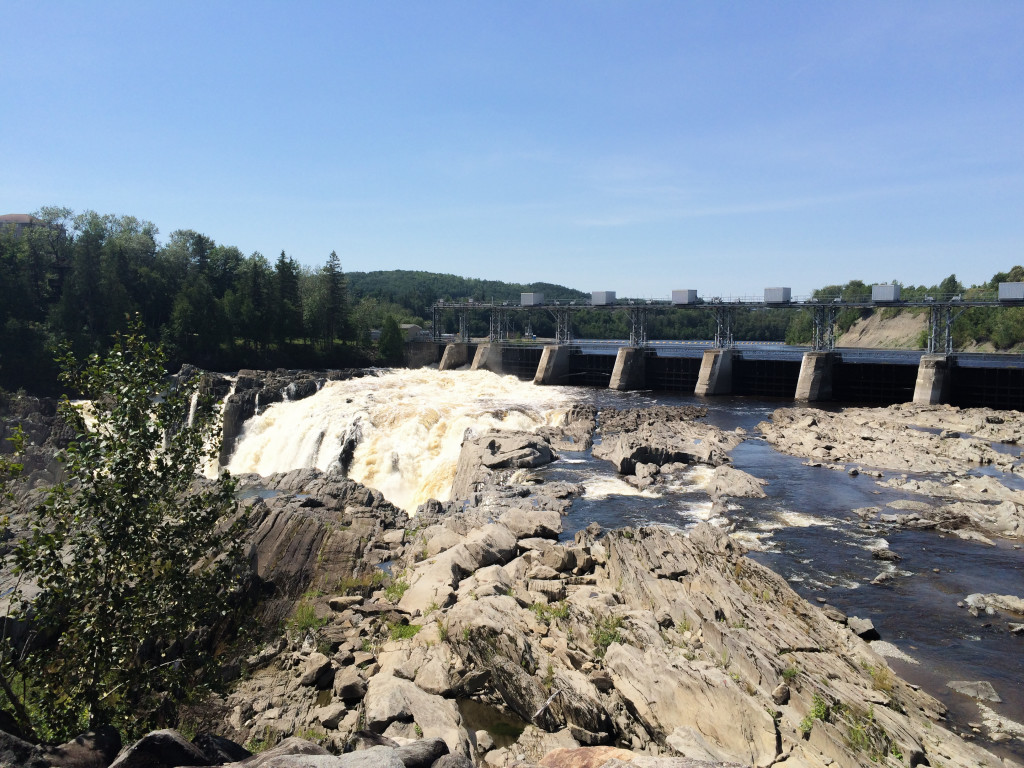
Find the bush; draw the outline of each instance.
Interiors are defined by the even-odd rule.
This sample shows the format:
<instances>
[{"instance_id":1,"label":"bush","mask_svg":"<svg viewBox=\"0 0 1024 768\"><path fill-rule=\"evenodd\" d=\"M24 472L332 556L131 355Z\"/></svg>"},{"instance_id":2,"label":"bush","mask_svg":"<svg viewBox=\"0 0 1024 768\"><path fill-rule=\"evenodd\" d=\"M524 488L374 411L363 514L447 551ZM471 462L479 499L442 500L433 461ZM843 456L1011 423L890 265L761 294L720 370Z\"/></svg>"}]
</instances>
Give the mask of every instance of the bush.
<instances>
[{"instance_id":1,"label":"bush","mask_svg":"<svg viewBox=\"0 0 1024 768\"><path fill-rule=\"evenodd\" d=\"M6 638L0 648L0 686L20 725L33 736L60 741L75 735L85 725L114 724L129 737L143 730L172 723L177 706L212 682L216 658L210 650L230 619L229 602L243 571L242 535L248 514L237 511L233 482L226 474L209 483L197 483L196 469L213 456L219 441L210 406L192 402L198 381L168 383L164 378L164 351L143 339L138 321L127 335L118 336L108 357L91 356L81 367L66 349L61 358L65 382L92 400L91 420L65 398L59 408L62 417L76 435L60 456L65 478L49 490L44 502L34 509L31 534L16 546L12 562L20 584L12 597L13 617L32 628L30 640L18 650ZM33 600L23 588L33 582L41 591Z\"/></svg>"},{"instance_id":2,"label":"bush","mask_svg":"<svg viewBox=\"0 0 1024 768\"><path fill-rule=\"evenodd\" d=\"M403 624L400 622L393 622L388 624L389 634L392 640L412 639L422 628L422 625L410 624Z\"/></svg>"},{"instance_id":3,"label":"bush","mask_svg":"<svg viewBox=\"0 0 1024 768\"><path fill-rule=\"evenodd\" d=\"M625 620L620 616L613 617L609 616L599 619L591 634L591 639L595 647L594 654L599 658L603 658L611 644L622 642L622 638L619 631Z\"/></svg>"},{"instance_id":4,"label":"bush","mask_svg":"<svg viewBox=\"0 0 1024 768\"><path fill-rule=\"evenodd\" d=\"M301 637L305 637L308 633L317 631L327 623L327 619L317 617L315 606L312 602L302 601L297 604L287 625L288 629L295 633Z\"/></svg>"},{"instance_id":5,"label":"bush","mask_svg":"<svg viewBox=\"0 0 1024 768\"><path fill-rule=\"evenodd\" d=\"M397 603L409 588L409 583L403 579L398 579L391 582L385 589L385 595L389 601Z\"/></svg>"}]
</instances>

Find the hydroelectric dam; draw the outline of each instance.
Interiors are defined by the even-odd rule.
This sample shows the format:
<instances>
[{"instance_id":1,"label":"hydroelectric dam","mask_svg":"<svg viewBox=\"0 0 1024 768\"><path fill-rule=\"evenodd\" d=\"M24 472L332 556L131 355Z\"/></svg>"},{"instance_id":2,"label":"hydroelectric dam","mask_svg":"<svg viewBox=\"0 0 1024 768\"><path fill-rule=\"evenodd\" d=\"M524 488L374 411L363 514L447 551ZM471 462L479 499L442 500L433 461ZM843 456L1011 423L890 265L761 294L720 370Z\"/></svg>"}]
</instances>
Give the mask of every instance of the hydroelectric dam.
<instances>
[{"instance_id":1,"label":"hydroelectric dam","mask_svg":"<svg viewBox=\"0 0 1024 768\"><path fill-rule=\"evenodd\" d=\"M901 300L898 286L873 286L871 297L792 299L788 288L766 288L764 299L697 299L695 291L673 291L672 301L616 300L612 291L595 292L591 302L546 300L538 294L523 294L521 302L438 302L432 307L433 335L406 345L409 366L437 364L442 371L467 366L532 380L537 384L563 384L608 387L619 391L647 389L709 396L730 394L791 399L803 402L835 402L885 405L904 402L1024 410L1024 355L954 352L952 330L957 317L971 307L1024 307L1024 283L1000 284L998 296L965 299L960 295ZM836 317L842 310L913 308L928 313L927 347L922 350L840 348L836 346ZM810 313L813 323L812 345L791 347L780 342L746 342L733 339L732 324L737 312L794 308ZM648 323L655 312L690 311L712 313L716 325L714 340L649 340ZM572 314L585 310L628 312L630 331L629 340L574 338ZM512 338L511 319L517 312L547 312L554 321L555 337L548 339ZM469 335L471 317L481 312L489 315L489 335L475 338ZM459 331L448 338L440 333L446 314L456 317Z\"/></svg>"}]
</instances>

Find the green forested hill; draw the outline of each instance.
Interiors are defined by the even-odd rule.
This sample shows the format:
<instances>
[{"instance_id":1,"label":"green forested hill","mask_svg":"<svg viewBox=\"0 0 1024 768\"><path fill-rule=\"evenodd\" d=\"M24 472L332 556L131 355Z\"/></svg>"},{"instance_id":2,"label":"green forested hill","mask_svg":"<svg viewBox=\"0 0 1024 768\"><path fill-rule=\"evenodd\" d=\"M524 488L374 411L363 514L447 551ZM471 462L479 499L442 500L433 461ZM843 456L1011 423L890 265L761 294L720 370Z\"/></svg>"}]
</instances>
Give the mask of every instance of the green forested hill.
<instances>
[{"instance_id":1,"label":"green forested hill","mask_svg":"<svg viewBox=\"0 0 1024 768\"><path fill-rule=\"evenodd\" d=\"M539 282L522 284L480 279L424 271L391 270L367 272L347 272L350 296L356 301L364 297L370 297L399 304L415 312L422 313L439 299L456 301L471 299L478 301L519 301L521 292L542 292L547 299L559 299L578 300L590 296L581 291L555 284Z\"/></svg>"}]
</instances>

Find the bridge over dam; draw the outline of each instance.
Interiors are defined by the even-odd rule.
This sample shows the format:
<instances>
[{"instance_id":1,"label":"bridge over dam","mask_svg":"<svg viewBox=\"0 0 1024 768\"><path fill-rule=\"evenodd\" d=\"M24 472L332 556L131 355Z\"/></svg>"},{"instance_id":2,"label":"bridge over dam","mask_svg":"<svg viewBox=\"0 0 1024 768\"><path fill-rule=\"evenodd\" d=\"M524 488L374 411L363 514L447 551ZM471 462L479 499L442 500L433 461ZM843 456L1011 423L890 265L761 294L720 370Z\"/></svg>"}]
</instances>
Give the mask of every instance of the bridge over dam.
<instances>
[{"instance_id":1,"label":"bridge over dam","mask_svg":"<svg viewBox=\"0 0 1024 768\"><path fill-rule=\"evenodd\" d=\"M904 402L1024 410L1024 356L1016 354L980 354L953 352L952 327L958 314L971 306L1024 307L1024 284L1001 284L998 297L965 300L957 295L900 302L898 290L871 297L791 300L786 289L766 289L765 300L697 301L693 291L673 292L673 301L608 301L608 292L596 292L592 303L533 301L534 295L524 294L522 303L438 302L434 307L433 340L410 343L410 364L438 364L442 371L467 366L532 379L535 383L599 386L620 390L650 389L709 396L730 394L775 397L807 402L839 402L883 405ZM836 348L835 318L843 309L887 308L918 307L928 310L928 347L923 350ZM813 343L803 348L778 343L737 341L732 338L731 322L737 311L803 308L813 315ZM714 314L716 334L712 340L648 340L647 320L654 311L707 311ZM572 314L584 310L629 312L630 340L593 340L572 338ZM511 339L509 317L515 312L544 311L554 316L556 335L550 340ZM481 312L490 314L490 336L473 340L469 335L469 314ZM459 333L448 339L439 334L441 314L454 313L459 319ZM685 292L683 304L675 296Z\"/></svg>"}]
</instances>

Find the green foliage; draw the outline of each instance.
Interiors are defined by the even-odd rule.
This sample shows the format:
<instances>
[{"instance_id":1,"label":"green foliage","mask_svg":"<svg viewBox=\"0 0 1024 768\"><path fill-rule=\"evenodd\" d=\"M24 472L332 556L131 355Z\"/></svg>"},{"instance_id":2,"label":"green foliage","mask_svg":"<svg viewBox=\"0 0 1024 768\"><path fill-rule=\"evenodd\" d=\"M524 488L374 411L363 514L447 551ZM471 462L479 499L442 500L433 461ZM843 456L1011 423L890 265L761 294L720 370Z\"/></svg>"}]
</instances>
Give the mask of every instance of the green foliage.
<instances>
[{"instance_id":1,"label":"green foliage","mask_svg":"<svg viewBox=\"0 0 1024 768\"><path fill-rule=\"evenodd\" d=\"M315 727L306 727L297 729L294 735L298 738L316 743L322 744L327 737L327 733L324 729Z\"/></svg>"},{"instance_id":2,"label":"green foliage","mask_svg":"<svg viewBox=\"0 0 1024 768\"><path fill-rule=\"evenodd\" d=\"M110 335L126 328L125 317L140 312L149 337L163 339L176 363L187 361L222 371L244 367L324 367L368 363L369 329L382 328L386 317L427 326L437 300L517 302L522 292L542 292L550 300L585 302L587 293L550 283L515 284L420 271L343 272L338 254L332 252L321 267L301 267L284 252L273 262L257 251L247 255L194 230L177 230L162 244L155 224L137 218L48 206L35 214L44 223L16 237L12 228L0 228L0 349L5 350L0 385L13 389L29 385L35 393L57 392L57 373L49 351L57 341L68 340L80 356L107 349ZM954 346L988 342L1002 350L1024 345L1024 309L983 306L965 311L954 323ZM806 344L812 336L810 312L792 308L761 312L737 312L731 325L736 339ZM651 316L648 335L655 339L710 339L715 335L714 317L707 311L683 308ZM952 274L933 286L902 285L904 298L993 298L998 282L1024 280L1024 268L1016 266L980 285L966 287ZM573 333L580 338L628 338L628 314L582 309L572 314ZM552 337L555 321L546 309L513 314L513 335L529 332ZM815 290L820 300L865 298L871 287L862 280ZM470 332L477 337L488 333L488 316L483 312L470 314ZM438 332L450 333L458 330L458 313L440 312ZM840 332L868 312L848 309L837 318Z\"/></svg>"},{"instance_id":3,"label":"green foliage","mask_svg":"<svg viewBox=\"0 0 1024 768\"><path fill-rule=\"evenodd\" d=\"M287 624L288 629L301 637L303 637L311 632L315 633L327 623L327 619L318 617L313 603L304 600L295 605L292 615Z\"/></svg>"},{"instance_id":4,"label":"green foliage","mask_svg":"<svg viewBox=\"0 0 1024 768\"><path fill-rule=\"evenodd\" d=\"M0 501L11 498L11 494L9 490L9 485L20 476L23 470L23 465L15 460L22 454L24 447L24 433L21 426L17 425L12 431L12 435L6 439L12 444L12 454L0 454ZM8 515L4 514L0 518L0 542L6 537L6 532L9 520Z\"/></svg>"},{"instance_id":5,"label":"green foliage","mask_svg":"<svg viewBox=\"0 0 1024 768\"><path fill-rule=\"evenodd\" d=\"M546 692L550 693L553 687L555 679L554 668L552 662L547 662L545 674L542 684Z\"/></svg>"},{"instance_id":6,"label":"green foliage","mask_svg":"<svg viewBox=\"0 0 1024 768\"><path fill-rule=\"evenodd\" d=\"M567 602L563 600L553 604L535 603L530 607L539 620L546 624L550 624L553 619L566 619L569 615L569 606Z\"/></svg>"},{"instance_id":7,"label":"green foliage","mask_svg":"<svg viewBox=\"0 0 1024 768\"><path fill-rule=\"evenodd\" d=\"M385 589L385 596L392 602L398 602L408 589L410 585L405 579L399 578L391 582Z\"/></svg>"},{"instance_id":8,"label":"green foliage","mask_svg":"<svg viewBox=\"0 0 1024 768\"><path fill-rule=\"evenodd\" d=\"M591 632L590 638L595 647L594 654L599 658L603 658L607 650L612 643L619 643L623 641L619 631L625 622L622 616L606 616L598 620Z\"/></svg>"},{"instance_id":9,"label":"green foliage","mask_svg":"<svg viewBox=\"0 0 1024 768\"><path fill-rule=\"evenodd\" d=\"M404 347L405 339L397 321L392 315L388 315L384 321L378 346L380 357L385 364L394 366L401 365L404 358Z\"/></svg>"},{"instance_id":10,"label":"green foliage","mask_svg":"<svg viewBox=\"0 0 1024 768\"><path fill-rule=\"evenodd\" d=\"M226 475L207 483L197 482L196 469L213 456L216 432L211 409L201 404L190 417L190 403L197 382L165 382L162 350L144 340L137 322L128 334L118 336L108 357L91 356L80 368L68 350L61 357L67 383L92 399L91 417L65 399L59 411L76 436L61 456L65 478L49 490L45 502L36 507L30 535L16 546L12 563L20 583L13 597L13 615L33 628L29 643L16 650L9 641L0 649L0 680L23 728L49 738L68 738L87 724L114 723L130 737L139 730L172 721L176 705L197 692L210 680L217 660L209 648L229 619L229 600L242 571L245 512L237 512L233 481ZM34 583L41 591L33 600L25 588Z\"/></svg>"},{"instance_id":11,"label":"green foliage","mask_svg":"<svg viewBox=\"0 0 1024 768\"><path fill-rule=\"evenodd\" d=\"M803 718L799 726L800 730L805 734L809 734L812 729L815 720L819 720L823 722L828 722L831 714L831 708L823 697L816 693L812 697L812 706L807 716Z\"/></svg>"},{"instance_id":12,"label":"green foliage","mask_svg":"<svg viewBox=\"0 0 1024 768\"><path fill-rule=\"evenodd\" d=\"M866 711L843 704L839 704L832 708L830 715L837 725L845 727L846 744L853 750L867 755L871 762L883 763L888 756L902 762L903 756L898 744L882 726L875 719L874 706L870 705Z\"/></svg>"},{"instance_id":13,"label":"green foliage","mask_svg":"<svg viewBox=\"0 0 1024 768\"><path fill-rule=\"evenodd\" d=\"M397 621L388 623L389 636L394 640L412 639L422 628L422 625L412 624L406 624Z\"/></svg>"},{"instance_id":14,"label":"green foliage","mask_svg":"<svg viewBox=\"0 0 1024 768\"><path fill-rule=\"evenodd\" d=\"M876 690L888 693L892 691L895 682L893 673L889 667L882 664L876 666L864 662L863 666L872 678L872 687Z\"/></svg>"},{"instance_id":15,"label":"green foliage","mask_svg":"<svg viewBox=\"0 0 1024 768\"><path fill-rule=\"evenodd\" d=\"M344 577L341 578L336 586L337 592L343 595L354 595L358 594L367 597L384 582L386 575L381 569L374 569L372 572Z\"/></svg>"},{"instance_id":16,"label":"green foliage","mask_svg":"<svg viewBox=\"0 0 1024 768\"><path fill-rule=\"evenodd\" d=\"M262 735L258 739L255 735L249 739L244 746L250 752L254 754L259 754L275 746L278 740L269 727L265 727Z\"/></svg>"},{"instance_id":17,"label":"green foliage","mask_svg":"<svg viewBox=\"0 0 1024 768\"><path fill-rule=\"evenodd\" d=\"M782 675L783 679L787 684L791 684L799 675L801 671L795 666L792 665L783 670Z\"/></svg>"}]
</instances>

